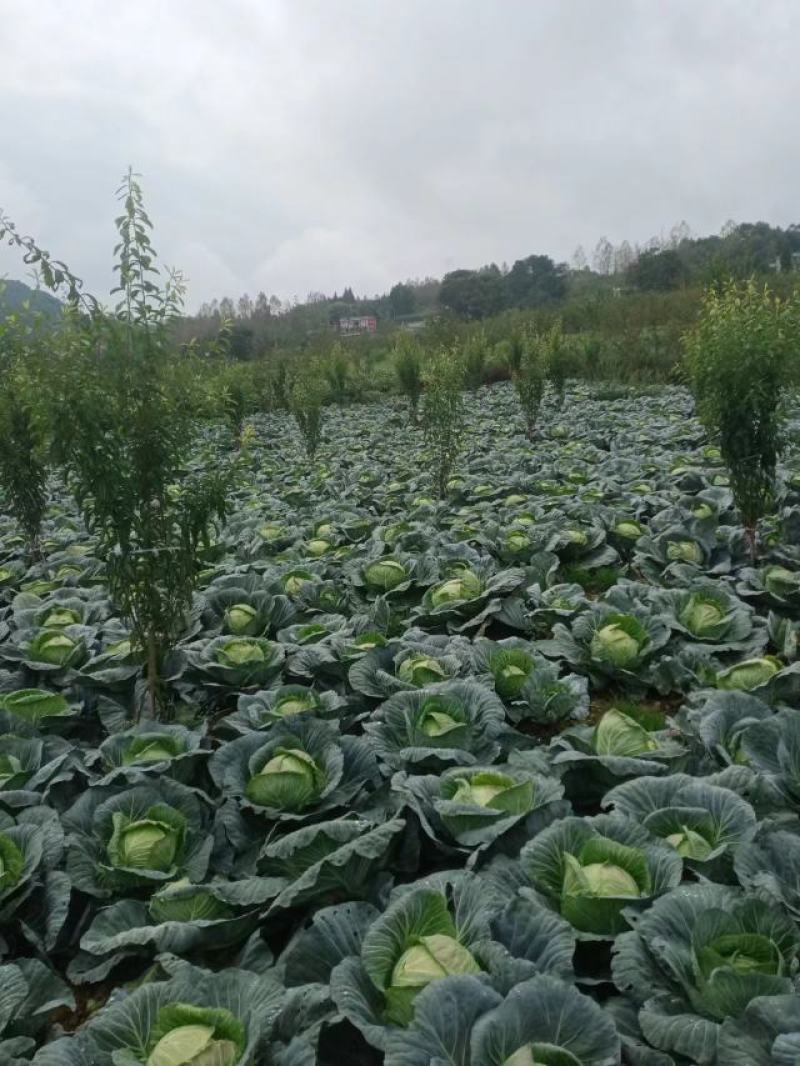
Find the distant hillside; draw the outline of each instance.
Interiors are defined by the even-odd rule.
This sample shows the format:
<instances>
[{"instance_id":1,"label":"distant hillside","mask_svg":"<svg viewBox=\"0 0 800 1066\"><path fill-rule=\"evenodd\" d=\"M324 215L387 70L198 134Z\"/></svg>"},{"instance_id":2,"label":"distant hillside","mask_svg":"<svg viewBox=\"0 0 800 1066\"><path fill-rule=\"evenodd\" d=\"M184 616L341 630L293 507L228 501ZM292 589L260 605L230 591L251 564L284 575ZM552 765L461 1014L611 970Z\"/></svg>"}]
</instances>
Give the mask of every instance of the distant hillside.
<instances>
[{"instance_id":1,"label":"distant hillside","mask_svg":"<svg viewBox=\"0 0 800 1066\"><path fill-rule=\"evenodd\" d=\"M5 280L0 277L0 318L21 310L27 300L29 304L28 312L40 312L46 315L56 316L60 313L62 305L54 296L42 290L34 290L23 282L12 280Z\"/></svg>"}]
</instances>

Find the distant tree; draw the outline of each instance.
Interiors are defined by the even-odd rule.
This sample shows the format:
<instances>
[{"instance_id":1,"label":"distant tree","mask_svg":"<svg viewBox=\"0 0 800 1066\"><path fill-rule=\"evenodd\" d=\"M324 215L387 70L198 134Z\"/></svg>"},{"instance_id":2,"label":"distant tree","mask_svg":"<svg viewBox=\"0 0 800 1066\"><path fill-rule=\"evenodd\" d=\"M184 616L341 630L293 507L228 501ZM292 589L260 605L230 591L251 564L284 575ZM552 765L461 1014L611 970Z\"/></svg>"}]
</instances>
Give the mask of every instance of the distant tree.
<instances>
[{"instance_id":1,"label":"distant tree","mask_svg":"<svg viewBox=\"0 0 800 1066\"><path fill-rule=\"evenodd\" d=\"M514 263L505 280L509 303L513 306L522 307L533 307L561 300L566 294L566 267L562 264L557 266L550 257L543 255L531 255Z\"/></svg>"},{"instance_id":2,"label":"distant tree","mask_svg":"<svg viewBox=\"0 0 800 1066\"><path fill-rule=\"evenodd\" d=\"M442 280L439 298L442 306L463 318L480 319L497 313L503 309L505 302L505 287L504 280L498 269L481 271L457 270L446 274Z\"/></svg>"},{"instance_id":3,"label":"distant tree","mask_svg":"<svg viewBox=\"0 0 800 1066\"><path fill-rule=\"evenodd\" d=\"M677 223L671 228L668 240L668 248L676 249L684 242L692 239L692 232L690 227L686 221L682 220L681 222Z\"/></svg>"},{"instance_id":4,"label":"distant tree","mask_svg":"<svg viewBox=\"0 0 800 1066\"><path fill-rule=\"evenodd\" d=\"M249 319L253 315L254 306L252 301L248 294L245 293L242 297L239 298L237 305L238 317L242 319Z\"/></svg>"},{"instance_id":5,"label":"distant tree","mask_svg":"<svg viewBox=\"0 0 800 1066\"><path fill-rule=\"evenodd\" d=\"M636 257L632 247L628 241L624 240L615 251L614 260L614 273L625 273L632 264Z\"/></svg>"},{"instance_id":6,"label":"distant tree","mask_svg":"<svg viewBox=\"0 0 800 1066\"><path fill-rule=\"evenodd\" d=\"M580 243L576 248L571 259L570 266L573 271L581 271L586 269L588 265L587 257L583 247Z\"/></svg>"},{"instance_id":7,"label":"distant tree","mask_svg":"<svg viewBox=\"0 0 800 1066\"><path fill-rule=\"evenodd\" d=\"M254 354L254 332L252 327L241 321L236 321L230 328L228 344L231 358L236 361L246 361L252 359Z\"/></svg>"},{"instance_id":8,"label":"distant tree","mask_svg":"<svg viewBox=\"0 0 800 1066\"><path fill-rule=\"evenodd\" d=\"M273 315L279 315L283 308L282 301L274 294L269 297L269 306Z\"/></svg>"},{"instance_id":9,"label":"distant tree","mask_svg":"<svg viewBox=\"0 0 800 1066\"><path fill-rule=\"evenodd\" d=\"M342 302L351 303L356 303L356 298L351 287L349 286L344 289L344 290L340 298Z\"/></svg>"},{"instance_id":10,"label":"distant tree","mask_svg":"<svg viewBox=\"0 0 800 1066\"><path fill-rule=\"evenodd\" d=\"M398 283L393 286L389 293L389 304L391 311L394 316L402 316L412 314L415 308L416 300L414 289L410 285L403 283Z\"/></svg>"},{"instance_id":11,"label":"distant tree","mask_svg":"<svg viewBox=\"0 0 800 1066\"><path fill-rule=\"evenodd\" d=\"M262 291L258 293L254 306L253 315L259 319L268 319L271 315L271 309L265 293Z\"/></svg>"},{"instance_id":12,"label":"distant tree","mask_svg":"<svg viewBox=\"0 0 800 1066\"><path fill-rule=\"evenodd\" d=\"M686 268L680 256L675 250L667 249L663 251L647 251L641 254L638 260L629 267L627 273L628 281L636 288L645 291L670 290L678 287L686 278Z\"/></svg>"},{"instance_id":13,"label":"distant tree","mask_svg":"<svg viewBox=\"0 0 800 1066\"><path fill-rule=\"evenodd\" d=\"M603 275L607 275L611 273L613 267L614 249L610 241L605 237L601 237L594 250L592 257L593 266L596 272Z\"/></svg>"},{"instance_id":14,"label":"distant tree","mask_svg":"<svg viewBox=\"0 0 800 1066\"><path fill-rule=\"evenodd\" d=\"M225 296L219 302L219 306L218 310L221 317L226 319L235 317L236 313L233 300L229 297Z\"/></svg>"}]
</instances>

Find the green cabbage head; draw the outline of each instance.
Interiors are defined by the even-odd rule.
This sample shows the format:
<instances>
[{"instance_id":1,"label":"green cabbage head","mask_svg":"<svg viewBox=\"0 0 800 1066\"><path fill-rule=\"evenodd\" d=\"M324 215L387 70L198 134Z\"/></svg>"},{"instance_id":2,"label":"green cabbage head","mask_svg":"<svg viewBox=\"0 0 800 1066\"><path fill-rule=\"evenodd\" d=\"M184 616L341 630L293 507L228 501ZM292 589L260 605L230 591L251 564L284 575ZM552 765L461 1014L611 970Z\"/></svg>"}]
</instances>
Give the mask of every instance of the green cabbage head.
<instances>
[{"instance_id":1,"label":"green cabbage head","mask_svg":"<svg viewBox=\"0 0 800 1066\"><path fill-rule=\"evenodd\" d=\"M513 530L507 534L505 541L505 545L508 551L515 553L519 553L524 552L530 549L532 542L530 536L522 530Z\"/></svg>"},{"instance_id":2,"label":"green cabbage head","mask_svg":"<svg viewBox=\"0 0 800 1066\"><path fill-rule=\"evenodd\" d=\"M232 639L219 646L216 650L216 657L221 664L232 667L241 666L249 663L265 661L265 653L263 647L255 640L241 639Z\"/></svg>"},{"instance_id":3,"label":"green cabbage head","mask_svg":"<svg viewBox=\"0 0 800 1066\"><path fill-rule=\"evenodd\" d=\"M172 869L182 853L186 830L186 819L180 812L165 804L155 804L147 812L145 818L131 819L119 810L113 813L112 820L113 828L111 837L107 845L107 855L112 867L167 872Z\"/></svg>"},{"instance_id":4,"label":"green cabbage head","mask_svg":"<svg viewBox=\"0 0 800 1066\"><path fill-rule=\"evenodd\" d=\"M480 578L470 570L465 568L459 570L456 574L435 586L431 591L431 603L437 607L453 603L463 602L474 599L482 593L482 584Z\"/></svg>"},{"instance_id":5,"label":"green cabbage head","mask_svg":"<svg viewBox=\"0 0 800 1066\"><path fill-rule=\"evenodd\" d=\"M160 923L171 921L181 922L223 920L234 916L234 909L218 899L205 887L191 884L188 879L180 879L165 886L152 896L148 905L149 914L154 921Z\"/></svg>"},{"instance_id":6,"label":"green cabbage head","mask_svg":"<svg viewBox=\"0 0 800 1066\"><path fill-rule=\"evenodd\" d=\"M507 774L489 771L479 771L471 776L457 778L455 791L450 798L455 802L516 814L521 810L528 810L533 804L533 783L530 781L519 783Z\"/></svg>"},{"instance_id":7,"label":"green cabbage head","mask_svg":"<svg viewBox=\"0 0 800 1066\"><path fill-rule=\"evenodd\" d=\"M397 669L397 678L405 683L420 687L447 680L449 676L444 667L436 658L422 654L415 654L407 657L399 665Z\"/></svg>"},{"instance_id":8,"label":"green cabbage head","mask_svg":"<svg viewBox=\"0 0 800 1066\"><path fill-rule=\"evenodd\" d=\"M28 649L30 655L33 660L56 666L66 666L78 655L81 646L80 642L59 630L42 630L31 642Z\"/></svg>"},{"instance_id":9,"label":"green cabbage head","mask_svg":"<svg viewBox=\"0 0 800 1066\"><path fill-rule=\"evenodd\" d=\"M497 692L503 699L512 700L517 698L534 668L534 662L530 655L522 649L510 649L495 653L490 662L490 669L494 678L495 688Z\"/></svg>"},{"instance_id":10,"label":"green cabbage head","mask_svg":"<svg viewBox=\"0 0 800 1066\"><path fill-rule=\"evenodd\" d=\"M689 597L686 603L679 613L679 619L689 632L699 638L713 635L725 621L728 615L726 607L723 601L707 594L693 593Z\"/></svg>"},{"instance_id":11,"label":"green cabbage head","mask_svg":"<svg viewBox=\"0 0 800 1066\"><path fill-rule=\"evenodd\" d=\"M230 1012L221 1008L204 1008L189 1004L169 1004L161 1009L151 1035L151 1048L145 1066L234 1066L243 1054L247 1042L243 1024Z\"/></svg>"},{"instance_id":12,"label":"green cabbage head","mask_svg":"<svg viewBox=\"0 0 800 1066\"><path fill-rule=\"evenodd\" d=\"M602 717L595 727L592 743L596 754L609 756L638 757L656 749L658 744L655 738L638 722L632 717L615 708L610 708Z\"/></svg>"},{"instance_id":13,"label":"green cabbage head","mask_svg":"<svg viewBox=\"0 0 800 1066\"><path fill-rule=\"evenodd\" d=\"M649 896L653 887L645 855L640 850L598 835L587 840L577 854L564 852L561 895L561 913L577 930L608 935L621 931L626 924L620 913L629 901Z\"/></svg>"},{"instance_id":14,"label":"green cabbage head","mask_svg":"<svg viewBox=\"0 0 800 1066\"><path fill-rule=\"evenodd\" d=\"M258 611L252 605L245 603L231 605L224 613L224 624L227 631L238 636L245 635L254 635L259 627Z\"/></svg>"},{"instance_id":15,"label":"green cabbage head","mask_svg":"<svg viewBox=\"0 0 800 1066\"><path fill-rule=\"evenodd\" d=\"M408 576L405 568L402 563L395 559L387 558L378 560L367 565L364 570L363 576L368 587L377 591L391 591L407 580Z\"/></svg>"},{"instance_id":16,"label":"green cabbage head","mask_svg":"<svg viewBox=\"0 0 800 1066\"><path fill-rule=\"evenodd\" d=\"M739 690L748 691L766 683L780 670L782 665L779 659L770 656L746 660L718 673L716 680L718 688L728 690Z\"/></svg>"},{"instance_id":17,"label":"green cabbage head","mask_svg":"<svg viewBox=\"0 0 800 1066\"><path fill-rule=\"evenodd\" d=\"M248 798L256 805L290 811L298 811L310 805L322 792L326 783L326 776L311 755L300 749L278 748L261 769L249 780L245 790Z\"/></svg>"},{"instance_id":18,"label":"green cabbage head","mask_svg":"<svg viewBox=\"0 0 800 1066\"><path fill-rule=\"evenodd\" d=\"M627 615L614 615L603 625L596 630L591 639L590 652L593 659L607 663L619 669L629 670L634 669L650 641L646 630L634 617Z\"/></svg>"},{"instance_id":19,"label":"green cabbage head","mask_svg":"<svg viewBox=\"0 0 800 1066\"><path fill-rule=\"evenodd\" d=\"M481 973L481 969L470 952L453 937L441 933L419 937L416 943L405 950L396 963L392 972L390 987L386 991L387 1017L397 1025L406 1025L413 1019L413 1001L421 990L435 980L449 976Z\"/></svg>"},{"instance_id":20,"label":"green cabbage head","mask_svg":"<svg viewBox=\"0 0 800 1066\"><path fill-rule=\"evenodd\" d=\"M122 765L131 765L169 761L184 753L186 744L179 738L168 734L144 734L131 738L123 755Z\"/></svg>"},{"instance_id":21,"label":"green cabbage head","mask_svg":"<svg viewBox=\"0 0 800 1066\"><path fill-rule=\"evenodd\" d=\"M308 691L300 691L289 693L279 698L274 705L274 712L282 717L288 717L302 713L316 710L319 706L319 701L315 693Z\"/></svg>"},{"instance_id":22,"label":"green cabbage head","mask_svg":"<svg viewBox=\"0 0 800 1066\"><path fill-rule=\"evenodd\" d=\"M633 541L637 540L644 533L644 527L635 520L629 519L619 521L614 527L614 533L618 536L626 540Z\"/></svg>"},{"instance_id":23,"label":"green cabbage head","mask_svg":"<svg viewBox=\"0 0 800 1066\"><path fill-rule=\"evenodd\" d=\"M40 689L21 689L0 697L0 706L8 713L23 720L34 724L44 717L56 717L69 714L70 706L67 700L63 695Z\"/></svg>"},{"instance_id":24,"label":"green cabbage head","mask_svg":"<svg viewBox=\"0 0 800 1066\"><path fill-rule=\"evenodd\" d=\"M57 628L80 623L82 619L76 611L66 608L53 607L48 612L42 622L43 626L50 628Z\"/></svg>"},{"instance_id":25,"label":"green cabbage head","mask_svg":"<svg viewBox=\"0 0 800 1066\"><path fill-rule=\"evenodd\" d=\"M682 825L680 830L670 834L664 838L682 857L699 861L706 860L713 850L713 845L702 835L690 827Z\"/></svg>"},{"instance_id":26,"label":"green cabbage head","mask_svg":"<svg viewBox=\"0 0 800 1066\"><path fill-rule=\"evenodd\" d=\"M420 710L416 724L418 729L434 743L438 742L445 745L449 743L457 746L459 740L463 735L465 727L462 718L452 713L455 709L450 702L433 697L424 702Z\"/></svg>"},{"instance_id":27,"label":"green cabbage head","mask_svg":"<svg viewBox=\"0 0 800 1066\"><path fill-rule=\"evenodd\" d=\"M666 555L669 560L688 563L696 565L701 565L703 561L703 553L701 547L697 542L689 540L676 540L667 542Z\"/></svg>"},{"instance_id":28,"label":"green cabbage head","mask_svg":"<svg viewBox=\"0 0 800 1066\"><path fill-rule=\"evenodd\" d=\"M763 575L764 586L769 593L777 598L782 599L797 596L800 591L800 573L791 571L783 567L775 565L767 568Z\"/></svg>"}]
</instances>

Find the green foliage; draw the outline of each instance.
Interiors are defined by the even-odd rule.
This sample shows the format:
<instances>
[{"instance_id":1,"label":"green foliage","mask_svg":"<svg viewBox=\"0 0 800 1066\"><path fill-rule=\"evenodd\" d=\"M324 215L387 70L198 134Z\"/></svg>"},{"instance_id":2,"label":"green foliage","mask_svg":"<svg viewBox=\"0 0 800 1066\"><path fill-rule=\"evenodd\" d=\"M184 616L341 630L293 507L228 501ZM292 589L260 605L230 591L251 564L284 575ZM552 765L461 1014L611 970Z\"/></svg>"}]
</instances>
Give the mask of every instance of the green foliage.
<instances>
[{"instance_id":1,"label":"green foliage","mask_svg":"<svg viewBox=\"0 0 800 1066\"><path fill-rule=\"evenodd\" d=\"M322 370L318 363L314 362L302 368L292 383L288 398L289 408L301 434L308 459L313 461L321 440L324 417L324 402L326 398L326 390Z\"/></svg>"},{"instance_id":2,"label":"green foliage","mask_svg":"<svg viewBox=\"0 0 800 1066\"><path fill-rule=\"evenodd\" d=\"M29 556L37 557L40 531L47 503L47 437L37 412L36 396L41 384L37 379L38 362L41 358L45 341L40 329L15 315L0 323L0 479L5 505L17 521L25 537Z\"/></svg>"},{"instance_id":3,"label":"green foliage","mask_svg":"<svg viewBox=\"0 0 800 1066\"><path fill-rule=\"evenodd\" d=\"M699 323L685 336L685 362L700 418L710 433L717 437L722 457L729 471L731 488L743 520L753 555L755 551L755 526L773 505L776 462L781 450L785 415L783 401L787 386L797 380L798 296L786 302L752 281L740 285L732 281L706 293Z\"/></svg>"},{"instance_id":4,"label":"green foliage","mask_svg":"<svg viewBox=\"0 0 800 1066\"><path fill-rule=\"evenodd\" d=\"M217 398L222 406L222 412L229 426L236 446L240 447L246 418L259 408L259 387L258 377L254 370L253 364L244 364L237 362L225 362L218 368L211 385L217 392Z\"/></svg>"},{"instance_id":5,"label":"green foliage","mask_svg":"<svg viewBox=\"0 0 800 1066\"><path fill-rule=\"evenodd\" d=\"M522 343L519 363L513 374L513 381L525 421L528 440L533 439L539 410L543 399L545 387L545 365L541 342L537 337L529 337Z\"/></svg>"},{"instance_id":6,"label":"green foliage","mask_svg":"<svg viewBox=\"0 0 800 1066\"><path fill-rule=\"evenodd\" d=\"M636 288L647 291L672 289L677 287L686 279L688 271L678 252L672 249L654 250L643 252L636 261L627 269L627 280Z\"/></svg>"},{"instance_id":7,"label":"green foliage","mask_svg":"<svg viewBox=\"0 0 800 1066\"><path fill-rule=\"evenodd\" d=\"M416 340L409 333L401 333L398 338L393 351L393 362L399 386L401 391L408 401L411 420L416 424L418 416L418 407L423 388L422 352Z\"/></svg>"},{"instance_id":8,"label":"green foliage","mask_svg":"<svg viewBox=\"0 0 800 1066\"><path fill-rule=\"evenodd\" d=\"M150 714L154 715L162 700L160 677L164 656L182 632L200 567L199 555L214 519L224 519L229 472L224 464L212 472L192 474L185 472L196 436L196 421L206 403L201 370L190 355L176 361L171 344L170 324L180 307L182 288L179 276L171 274L163 288L156 283L155 255L149 239L150 222L143 207L141 191L135 176L129 171L118 193L124 209L118 220L118 303L115 314L83 319L74 314L54 363L48 399L56 455L64 467L88 524L98 537L98 556L104 561L109 589L132 633L134 644L146 652Z\"/></svg>"},{"instance_id":9,"label":"green foliage","mask_svg":"<svg viewBox=\"0 0 800 1066\"><path fill-rule=\"evenodd\" d=\"M462 392L463 384L463 368L454 350L442 350L429 363L425 377L425 388L422 417L426 442L432 453L434 482L440 499L445 498L447 485L462 445L464 413Z\"/></svg>"},{"instance_id":10,"label":"green foliage","mask_svg":"<svg viewBox=\"0 0 800 1066\"><path fill-rule=\"evenodd\" d=\"M483 385L487 356L487 340L486 335L482 329L476 329L469 335L464 345L462 354L464 382L468 389L475 389Z\"/></svg>"},{"instance_id":11,"label":"green foliage","mask_svg":"<svg viewBox=\"0 0 800 1066\"><path fill-rule=\"evenodd\" d=\"M561 323L559 319L541 339L542 352L548 378L552 387L555 401L560 406L563 402L569 355L568 344L563 332Z\"/></svg>"},{"instance_id":12,"label":"green foliage","mask_svg":"<svg viewBox=\"0 0 800 1066\"><path fill-rule=\"evenodd\" d=\"M414 288L410 284L398 283L393 286L388 295L388 301L393 314L400 317L409 315L414 312L416 304L416 297Z\"/></svg>"},{"instance_id":13,"label":"green foliage","mask_svg":"<svg viewBox=\"0 0 800 1066\"><path fill-rule=\"evenodd\" d=\"M20 281L5 280L0 283L0 320L7 316L15 314L25 318L37 315L44 316L53 321L60 317L62 310L62 304L57 298L39 288L32 288Z\"/></svg>"},{"instance_id":14,"label":"green foliage","mask_svg":"<svg viewBox=\"0 0 800 1066\"><path fill-rule=\"evenodd\" d=\"M456 270L445 275L442 281L440 292L440 302L442 307L463 318L481 319L499 312L505 307L506 297L504 279L497 267L493 266L478 271L464 270Z\"/></svg>"},{"instance_id":15,"label":"green foliage","mask_svg":"<svg viewBox=\"0 0 800 1066\"><path fill-rule=\"evenodd\" d=\"M351 364L347 354L340 343L336 343L325 360L322 367L327 384L331 400L338 405L342 405L347 401L350 390L351 380Z\"/></svg>"},{"instance_id":16,"label":"green foliage","mask_svg":"<svg viewBox=\"0 0 800 1066\"><path fill-rule=\"evenodd\" d=\"M559 301L565 297L567 291L566 264L556 265L551 258L545 255L531 255L514 263L505 280L509 306L532 307Z\"/></svg>"}]
</instances>

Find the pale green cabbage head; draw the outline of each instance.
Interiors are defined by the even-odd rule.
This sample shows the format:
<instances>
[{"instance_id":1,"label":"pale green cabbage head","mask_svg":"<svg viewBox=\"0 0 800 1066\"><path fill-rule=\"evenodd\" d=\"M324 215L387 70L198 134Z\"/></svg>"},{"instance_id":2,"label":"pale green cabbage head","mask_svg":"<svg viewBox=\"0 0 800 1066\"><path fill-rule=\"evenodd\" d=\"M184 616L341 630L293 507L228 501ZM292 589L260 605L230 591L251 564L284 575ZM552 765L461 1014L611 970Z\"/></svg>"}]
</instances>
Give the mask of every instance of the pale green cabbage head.
<instances>
[{"instance_id":1,"label":"pale green cabbage head","mask_svg":"<svg viewBox=\"0 0 800 1066\"><path fill-rule=\"evenodd\" d=\"M47 613L41 624L50 628L57 628L80 623L82 618L76 611L66 608L53 607Z\"/></svg>"},{"instance_id":2,"label":"pale green cabbage head","mask_svg":"<svg viewBox=\"0 0 800 1066\"><path fill-rule=\"evenodd\" d=\"M726 690L739 690L748 691L768 682L781 668L781 661L770 656L746 660L719 673L716 680L717 687Z\"/></svg>"},{"instance_id":3,"label":"pale green cabbage head","mask_svg":"<svg viewBox=\"0 0 800 1066\"><path fill-rule=\"evenodd\" d=\"M695 636L700 637L710 634L724 622L727 616L727 611L722 601L706 594L693 593L679 614L681 623Z\"/></svg>"},{"instance_id":4,"label":"pale green cabbage head","mask_svg":"<svg viewBox=\"0 0 800 1066\"><path fill-rule=\"evenodd\" d=\"M764 574L764 585L769 593L779 598L796 595L800 592L800 573L791 571L783 567L775 565L767 568Z\"/></svg>"},{"instance_id":5,"label":"pale green cabbage head","mask_svg":"<svg viewBox=\"0 0 800 1066\"><path fill-rule=\"evenodd\" d=\"M482 593L482 584L480 578L470 570L464 568L451 577L435 586L431 591L431 601L434 606L442 606L452 603L467 601L475 598Z\"/></svg>"},{"instance_id":6,"label":"pale green cabbage head","mask_svg":"<svg viewBox=\"0 0 800 1066\"><path fill-rule=\"evenodd\" d=\"M6 712L27 722L36 724L42 717L57 717L70 714L70 706L66 698L61 694L39 689L22 689L0 697L0 705Z\"/></svg>"},{"instance_id":7,"label":"pale green cabbage head","mask_svg":"<svg viewBox=\"0 0 800 1066\"><path fill-rule=\"evenodd\" d=\"M221 664L234 667L256 662L265 662L265 655L263 647L256 641L243 638L234 638L220 645L216 650L216 658Z\"/></svg>"},{"instance_id":8,"label":"pale green cabbage head","mask_svg":"<svg viewBox=\"0 0 800 1066\"><path fill-rule=\"evenodd\" d=\"M211 921L228 919L234 916L233 908L218 899L204 886L193 885L188 879L184 878L170 883L152 895L148 905L148 911L153 920L159 923L170 921L186 922L193 921Z\"/></svg>"},{"instance_id":9,"label":"pale green cabbage head","mask_svg":"<svg viewBox=\"0 0 800 1066\"><path fill-rule=\"evenodd\" d=\"M278 748L261 769L249 781L246 787L246 795L256 805L291 811L301 810L313 802L323 790L326 782L326 776L313 757L303 750Z\"/></svg>"},{"instance_id":10,"label":"pale green cabbage head","mask_svg":"<svg viewBox=\"0 0 800 1066\"><path fill-rule=\"evenodd\" d=\"M405 683L420 687L446 680L449 676L443 666L436 658L422 654L413 654L404 659L397 668L397 678Z\"/></svg>"},{"instance_id":11,"label":"pale green cabbage head","mask_svg":"<svg viewBox=\"0 0 800 1066\"><path fill-rule=\"evenodd\" d=\"M364 570L364 579L369 588L385 591L391 591L407 580L408 576L405 568L402 563L395 559L388 558L375 561L367 565Z\"/></svg>"},{"instance_id":12,"label":"pale green cabbage head","mask_svg":"<svg viewBox=\"0 0 800 1066\"><path fill-rule=\"evenodd\" d=\"M599 755L626 757L636 757L644 755L658 747L657 740L634 718L615 708L611 708L604 713L595 727L592 741L594 750Z\"/></svg>"},{"instance_id":13,"label":"pale green cabbage head","mask_svg":"<svg viewBox=\"0 0 800 1066\"><path fill-rule=\"evenodd\" d=\"M181 739L168 734L158 734L154 733L140 735L132 738L127 745L122 760L123 765L131 765L169 761L184 753L185 745Z\"/></svg>"},{"instance_id":14,"label":"pale green cabbage head","mask_svg":"<svg viewBox=\"0 0 800 1066\"><path fill-rule=\"evenodd\" d=\"M106 849L110 864L115 867L166 872L173 867L182 849L186 825L185 818L178 812L162 804L157 804L149 809L145 818L131 819L119 810L112 815L113 832Z\"/></svg>"},{"instance_id":15,"label":"pale green cabbage head","mask_svg":"<svg viewBox=\"0 0 800 1066\"><path fill-rule=\"evenodd\" d=\"M648 640L645 630L634 619L619 615L615 620L607 623L596 630L592 637L590 648L591 656L596 660L608 663L620 669L634 669Z\"/></svg>"},{"instance_id":16,"label":"pale green cabbage head","mask_svg":"<svg viewBox=\"0 0 800 1066\"><path fill-rule=\"evenodd\" d=\"M35 660L55 666L64 666L73 657L78 647L78 642L65 633L57 631L42 631L32 642L29 650L31 655Z\"/></svg>"},{"instance_id":17,"label":"pale green cabbage head","mask_svg":"<svg viewBox=\"0 0 800 1066\"><path fill-rule=\"evenodd\" d=\"M226 610L224 616L224 623L226 630L233 634L240 635L252 634L258 626L258 612L252 605L245 603L233 604Z\"/></svg>"},{"instance_id":18,"label":"pale green cabbage head","mask_svg":"<svg viewBox=\"0 0 800 1066\"><path fill-rule=\"evenodd\" d=\"M481 973L481 969L471 953L453 937L441 933L420 937L416 943L404 951L394 966L390 986L386 993L388 1017L397 1024L407 1025L413 1017L413 1000L419 992L433 981L449 976Z\"/></svg>"},{"instance_id":19,"label":"pale green cabbage head","mask_svg":"<svg viewBox=\"0 0 800 1066\"><path fill-rule=\"evenodd\" d=\"M680 830L664 838L682 857L701 861L707 858L713 850L712 844L703 836L687 826L682 826Z\"/></svg>"},{"instance_id":20,"label":"pale green cabbage head","mask_svg":"<svg viewBox=\"0 0 800 1066\"><path fill-rule=\"evenodd\" d=\"M702 564L703 560L703 553L701 547L695 541L687 540L678 540L668 542L666 552L667 558L672 561L678 561L698 565Z\"/></svg>"},{"instance_id":21,"label":"pale green cabbage head","mask_svg":"<svg viewBox=\"0 0 800 1066\"><path fill-rule=\"evenodd\" d=\"M243 1025L230 1011L220 1008L203 1008L188 1004L177 1003L168 1005L160 1010L153 1031L153 1045L144 1066L236 1066L245 1049L246 1037Z\"/></svg>"},{"instance_id":22,"label":"pale green cabbage head","mask_svg":"<svg viewBox=\"0 0 800 1066\"><path fill-rule=\"evenodd\" d=\"M631 541L637 540L642 535L643 530L640 524L633 520L620 520L614 527L614 531L618 536Z\"/></svg>"}]
</instances>

